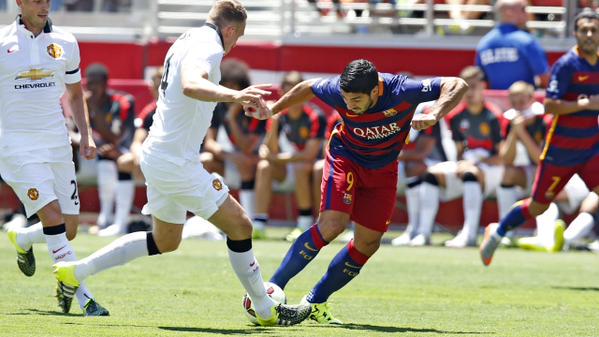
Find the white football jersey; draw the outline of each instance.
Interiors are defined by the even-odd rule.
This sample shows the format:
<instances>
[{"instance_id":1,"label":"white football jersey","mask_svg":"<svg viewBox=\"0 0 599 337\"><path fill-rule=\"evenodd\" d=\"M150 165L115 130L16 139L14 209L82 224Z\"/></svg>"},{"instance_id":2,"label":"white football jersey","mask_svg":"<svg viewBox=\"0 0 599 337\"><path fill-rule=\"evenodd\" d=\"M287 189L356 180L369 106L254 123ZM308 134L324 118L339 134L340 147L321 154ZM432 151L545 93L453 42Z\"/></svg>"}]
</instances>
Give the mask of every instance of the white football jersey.
<instances>
[{"instance_id":1,"label":"white football jersey","mask_svg":"<svg viewBox=\"0 0 599 337\"><path fill-rule=\"evenodd\" d=\"M65 85L80 82L81 76L79 68L80 58L78 44L73 35L48 23L41 34L36 37L26 29L19 16L14 23L0 29L0 154L4 155L25 151L65 146L70 144L65 120L59 100L65 91Z\"/></svg>"},{"instance_id":2,"label":"white football jersey","mask_svg":"<svg viewBox=\"0 0 599 337\"><path fill-rule=\"evenodd\" d=\"M184 95L181 80L181 71L183 63L192 63L203 68L208 74L208 80L215 84L219 84L221 76L220 65L224 52L220 37L216 30L207 26L191 29L182 35L178 39L170 48L166 56L164 66L164 73L160 88L156 111L148 137L144 143L144 151L149 154L159 156L180 166L187 161L198 161L200 148L210 125L216 102L206 102L190 98Z\"/></svg>"}]
</instances>

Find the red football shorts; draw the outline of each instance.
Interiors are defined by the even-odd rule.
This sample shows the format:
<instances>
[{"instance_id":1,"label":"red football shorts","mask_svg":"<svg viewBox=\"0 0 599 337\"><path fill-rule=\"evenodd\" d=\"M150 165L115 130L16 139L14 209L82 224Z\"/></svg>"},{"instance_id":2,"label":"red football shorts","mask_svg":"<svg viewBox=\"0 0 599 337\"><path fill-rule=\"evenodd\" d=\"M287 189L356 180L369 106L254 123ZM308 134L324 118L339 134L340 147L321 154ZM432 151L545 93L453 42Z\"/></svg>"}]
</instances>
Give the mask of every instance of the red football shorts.
<instances>
[{"instance_id":1,"label":"red football shorts","mask_svg":"<svg viewBox=\"0 0 599 337\"><path fill-rule=\"evenodd\" d=\"M589 189L592 190L599 186L599 156L595 156L585 163L570 167L554 165L544 160L540 162L537 171L535 180L532 191L532 197L534 201L543 204L548 204L552 202L557 194L562 190L565 185L574 174L578 173Z\"/></svg>"},{"instance_id":2,"label":"red football shorts","mask_svg":"<svg viewBox=\"0 0 599 337\"><path fill-rule=\"evenodd\" d=\"M387 232L396 203L396 194L398 174L398 165L396 161L380 169L367 169L344 157L340 156L333 157L327 150L321 187L321 211L332 210L343 212L349 214L352 221L358 224L379 232Z\"/></svg>"}]
</instances>

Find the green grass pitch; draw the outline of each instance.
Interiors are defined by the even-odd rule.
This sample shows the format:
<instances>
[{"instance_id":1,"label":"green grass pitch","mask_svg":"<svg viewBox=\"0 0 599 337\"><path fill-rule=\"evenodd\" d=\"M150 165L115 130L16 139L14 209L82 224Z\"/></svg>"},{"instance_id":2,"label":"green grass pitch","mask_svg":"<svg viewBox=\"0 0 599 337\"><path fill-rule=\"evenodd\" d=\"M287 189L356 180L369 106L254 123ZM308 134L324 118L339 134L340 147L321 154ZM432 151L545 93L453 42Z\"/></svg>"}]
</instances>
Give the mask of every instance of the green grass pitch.
<instances>
[{"instance_id":1,"label":"green grass pitch","mask_svg":"<svg viewBox=\"0 0 599 337\"><path fill-rule=\"evenodd\" d=\"M44 245L34 247L39 269L31 279L21 275L16 266L14 251L4 235L0 238L0 337L37 336L249 336L435 336L599 336L599 256L589 253L545 254L503 249L498 252L491 268L483 268L476 249L455 250L438 247L418 248L399 248L383 246L354 281L331 298L334 314L348 324L340 327L320 326L308 321L292 328L259 328L249 325L243 313L241 302L243 291L229 264L224 242L184 241L177 252L158 257L144 258L91 277L87 283L99 302L111 310L111 317L83 318L75 301L70 315L60 314L53 295L55 282L51 274L50 261ZM330 260L342 246L333 242L301 274L291 281L286 290L290 302L298 302L323 274ZM265 279L270 276L290 245L282 240L256 241L254 245ZM111 241L82 234L73 242L77 253L81 258Z\"/></svg>"}]
</instances>

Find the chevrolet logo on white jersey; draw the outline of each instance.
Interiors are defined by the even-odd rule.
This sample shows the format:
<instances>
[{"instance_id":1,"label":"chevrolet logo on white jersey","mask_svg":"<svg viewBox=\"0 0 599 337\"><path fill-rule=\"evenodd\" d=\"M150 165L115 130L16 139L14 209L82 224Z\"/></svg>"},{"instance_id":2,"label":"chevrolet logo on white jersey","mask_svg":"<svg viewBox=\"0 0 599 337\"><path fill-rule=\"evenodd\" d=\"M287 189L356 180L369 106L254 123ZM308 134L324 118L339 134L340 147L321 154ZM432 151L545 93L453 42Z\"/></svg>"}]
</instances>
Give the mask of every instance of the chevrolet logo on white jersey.
<instances>
[{"instance_id":1,"label":"chevrolet logo on white jersey","mask_svg":"<svg viewBox=\"0 0 599 337\"><path fill-rule=\"evenodd\" d=\"M45 78L52 77L54 76L54 72L42 69L31 69L31 70L24 72L19 73L15 79L16 80L24 79L28 79L32 81L36 81L41 80Z\"/></svg>"}]
</instances>

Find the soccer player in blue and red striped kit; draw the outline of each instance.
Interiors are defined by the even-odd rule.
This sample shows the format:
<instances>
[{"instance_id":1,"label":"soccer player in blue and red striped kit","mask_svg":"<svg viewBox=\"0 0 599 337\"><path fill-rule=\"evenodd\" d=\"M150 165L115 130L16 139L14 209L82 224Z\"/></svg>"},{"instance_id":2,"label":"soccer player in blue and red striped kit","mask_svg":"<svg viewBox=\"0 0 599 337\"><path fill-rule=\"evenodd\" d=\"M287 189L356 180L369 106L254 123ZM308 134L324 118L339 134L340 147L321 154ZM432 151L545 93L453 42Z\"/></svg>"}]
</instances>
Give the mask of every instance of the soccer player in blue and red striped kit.
<instances>
[{"instance_id":1,"label":"soccer player in blue and red striped kit","mask_svg":"<svg viewBox=\"0 0 599 337\"><path fill-rule=\"evenodd\" d=\"M547 135L537 172L531 198L515 204L510 211L499 223L492 223L485 229L485 237L480 247L481 260L486 267L490 264L501 239L506 233L545 211L551 202L573 175L577 172L589 188L599 195L599 14L589 9L585 9L575 18L574 23L577 45L557 61L553 68L545 102L546 112L554 114L552 125Z\"/></svg>"},{"instance_id":2,"label":"soccer player in blue and red striped kit","mask_svg":"<svg viewBox=\"0 0 599 337\"><path fill-rule=\"evenodd\" d=\"M273 115L293 105L308 101L316 96L338 111L343 120L334 129L327 145L324 171L321 188L322 194L319 219L313 226L300 235L291 247L270 281L282 288L310 262L314 259L320 250L344 231L352 220L355 224L355 238L347 244L331 262L326 273L302 301L312 304L312 319L322 324L342 324L333 317L327 303L329 296L343 287L359 274L361 269L379 247L382 236L387 231L395 205L398 161L398 155L404 144L411 126L419 130L432 126L459 103L468 86L460 78L436 78L417 81L401 75L379 73L373 64L366 60L355 60L348 65L341 76L303 81L295 86L271 107ZM437 100L428 114L414 115L414 110L420 102Z\"/></svg>"}]
</instances>

